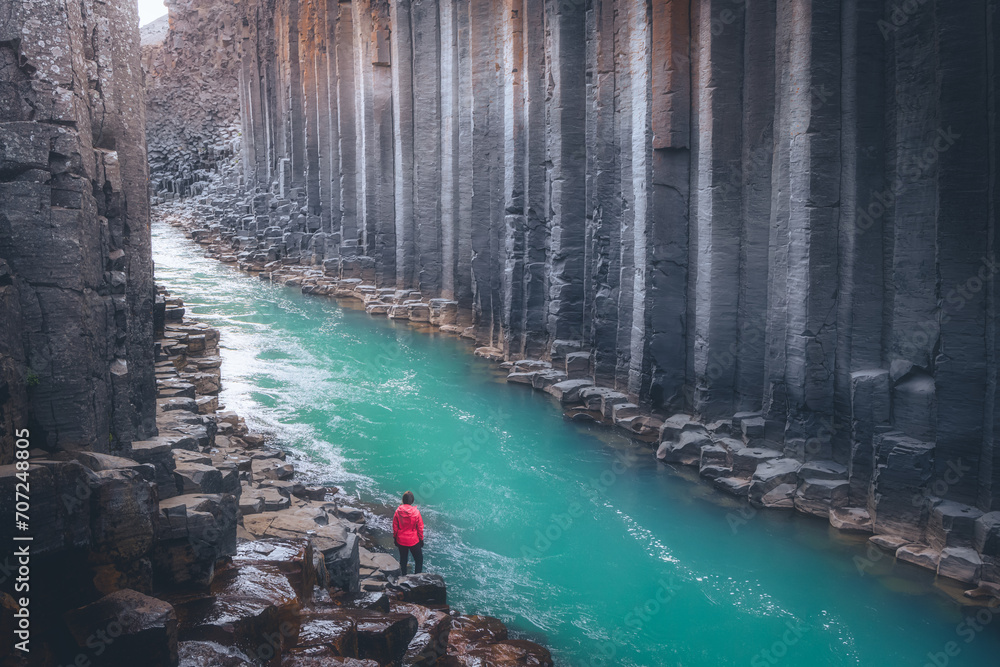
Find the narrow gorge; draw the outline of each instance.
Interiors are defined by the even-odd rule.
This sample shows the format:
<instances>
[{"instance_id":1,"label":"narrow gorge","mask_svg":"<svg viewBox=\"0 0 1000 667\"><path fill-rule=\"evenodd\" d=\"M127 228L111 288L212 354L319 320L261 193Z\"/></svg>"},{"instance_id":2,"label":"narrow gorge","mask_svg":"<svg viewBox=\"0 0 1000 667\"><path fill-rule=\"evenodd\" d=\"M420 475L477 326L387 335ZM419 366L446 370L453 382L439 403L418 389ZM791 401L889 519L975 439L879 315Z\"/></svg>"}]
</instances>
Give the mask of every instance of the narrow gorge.
<instances>
[{"instance_id":1,"label":"narrow gorge","mask_svg":"<svg viewBox=\"0 0 1000 667\"><path fill-rule=\"evenodd\" d=\"M1000 0L166 0L167 15L140 27L134 0L0 0L0 556L0 660L5 665L554 665L992 664L1000 640L1000 442L997 437L1000 128L997 124ZM427 519L429 575L404 576L395 553L386 510L410 487ZM30 549L30 592L16 559Z\"/></svg>"},{"instance_id":2,"label":"narrow gorge","mask_svg":"<svg viewBox=\"0 0 1000 667\"><path fill-rule=\"evenodd\" d=\"M149 127L151 152L165 157L150 175L158 202L202 192L213 172L220 184L206 194L195 225L222 237L222 253L253 271L313 271L321 292L361 297L370 312L434 323L469 338L497 360L539 360L540 376L515 378L587 406L642 431L660 430L662 460L705 464L727 489L745 494L755 465L767 463L773 505L791 504L799 463L820 462L811 491L823 507L847 508L841 520L904 539L946 546L927 524L964 524L970 548L975 519L1000 508L1000 446L996 442L997 390L997 90L996 3L776 1L532 1L300 2L177 5L165 42L149 52L150 105L189 134ZM766 452L733 464L741 448ZM214 45L204 53L184 47L190 41Z\"/></svg>"}]
</instances>

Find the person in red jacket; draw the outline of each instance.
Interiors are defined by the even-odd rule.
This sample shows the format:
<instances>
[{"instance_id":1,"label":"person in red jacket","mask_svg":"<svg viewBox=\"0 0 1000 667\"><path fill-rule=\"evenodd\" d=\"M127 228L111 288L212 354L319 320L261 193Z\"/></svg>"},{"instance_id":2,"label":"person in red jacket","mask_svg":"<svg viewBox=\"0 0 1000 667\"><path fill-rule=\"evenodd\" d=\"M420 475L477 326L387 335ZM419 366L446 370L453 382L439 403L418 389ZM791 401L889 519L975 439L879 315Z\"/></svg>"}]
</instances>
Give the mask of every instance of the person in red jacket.
<instances>
[{"instance_id":1,"label":"person in red jacket","mask_svg":"<svg viewBox=\"0 0 1000 667\"><path fill-rule=\"evenodd\" d=\"M423 558L422 553L424 534L424 524L419 510L413 506L414 494L407 490L403 495L401 504L394 513L393 522L393 531L394 539L399 551L402 574L406 576L408 565L408 554L412 552L415 565L415 574L422 573Z\"/></svg>"}]
</instances>

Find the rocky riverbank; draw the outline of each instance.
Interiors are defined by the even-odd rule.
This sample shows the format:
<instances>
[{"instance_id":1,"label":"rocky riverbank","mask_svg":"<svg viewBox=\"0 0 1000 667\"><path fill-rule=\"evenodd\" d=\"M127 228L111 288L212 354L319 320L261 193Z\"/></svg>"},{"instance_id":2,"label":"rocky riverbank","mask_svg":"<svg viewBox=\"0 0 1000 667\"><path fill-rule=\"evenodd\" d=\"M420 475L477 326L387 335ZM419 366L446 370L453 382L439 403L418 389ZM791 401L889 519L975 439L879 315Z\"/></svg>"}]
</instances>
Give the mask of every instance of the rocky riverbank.
<instances>
[{"instance_id":1,"label":"rocky riverbank","mask_svg":"<svg viewBox=\"0 0 1000 667\"><path fill-rule=\"evenodd\" d=\"M967 598L1000 599L1000 512L984 513L974 507L940 498L947 492L929 483L933 454L923 443L886 428L871 434L874 452L867 470L854 462L849 466L816 456L829 444L820 437L778 448L766 436L765 417L760 413L739 413L707 424L691 414L652 414L635 403L622 391L596 385L589 373L589 353L569 343L554 346L551 360L527 359L506 362L502 349L478 346L475 353L498 363L510 382L523 384L551 395L561 403L567 418L602 423L650 445L660 461L667 465L696 467L701 478L721 492L747 500L749 507L796 511L828 521L835 530L869 536L872 549L935 572L938 576L969 588ZM284 238L278 226L240 231L238 222L243 202L234 171L221 171L202 196L158 203L155 216L180 229L204 247L209 255L265 279L300 288L302 292L351 301L371 315L388 317L475 340L475 330L458 324L469 320L454 301L425 297L417 291L380 287L362 262L311 263L307 256L293 251L300 239ZM858 378L856 392L879 394L869 386L885 378ZM866 404L875 422L886 408L873 399Z\"/></svg>"},{"instance_id":2,"label":"rocky riverbank","mask_svg":"<svg viewBox=\"0 0 1000 667\"><path fill-rule=\"evenodd\" d=\"M238 414L218 410L221 382L218 330L186 318L183 303L161 291L156 307L157 438L135 442L120 457L87 450L52 452L32 450L29 472L33 512L47 519L32 543L35 572L31 602L33 635L31 661L18 661L8 646L19 607L14 597L3 593L2 636L5 665L248 665L383 665L552 665L548 651L535 643L510 638L499 619L459 614L448 607L445 581L436 574L402 576L394 556L376 551L377 532L367 529L367 518L387 508L361 508L334 486L303 485L286 453L249 429ZM0 468L0 497L12 507L18 472L13 465Z\"/></svg>"}]
</instances>

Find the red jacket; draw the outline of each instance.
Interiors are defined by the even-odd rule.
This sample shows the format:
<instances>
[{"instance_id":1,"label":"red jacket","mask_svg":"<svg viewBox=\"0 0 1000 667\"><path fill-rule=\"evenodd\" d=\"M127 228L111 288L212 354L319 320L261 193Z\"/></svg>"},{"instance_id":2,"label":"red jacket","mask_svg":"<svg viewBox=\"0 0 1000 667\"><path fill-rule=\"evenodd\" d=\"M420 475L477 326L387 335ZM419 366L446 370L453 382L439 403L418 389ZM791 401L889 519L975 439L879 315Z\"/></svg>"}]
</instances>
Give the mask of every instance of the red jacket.
<instances>
[{"instance_id":1,"label":"red jacket","mask_svg":"<svg viewBox=\"0 0 1000 667\"><path fill-rule=\"evenodd\" d=\"M418 509L411 505L401 504L395 512L393 519L393 532L396 543L408 547L413 546L423 541L424 524Z\"/></svg>"}]
</instances>

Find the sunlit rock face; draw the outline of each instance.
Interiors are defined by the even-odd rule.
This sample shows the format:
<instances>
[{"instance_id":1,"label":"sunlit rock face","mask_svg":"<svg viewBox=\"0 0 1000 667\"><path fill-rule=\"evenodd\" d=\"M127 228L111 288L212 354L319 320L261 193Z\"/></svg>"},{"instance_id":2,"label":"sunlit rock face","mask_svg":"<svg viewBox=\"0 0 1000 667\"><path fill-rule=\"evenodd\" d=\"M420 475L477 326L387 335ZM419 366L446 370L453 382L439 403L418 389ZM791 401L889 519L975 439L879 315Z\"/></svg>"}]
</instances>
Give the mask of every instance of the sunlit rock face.
<instances>
[{"instance_id":1,"label":"sunlit rock face","mask_svg":"<svg viewBox=\"0 0 1000 667\"><path fill-rule=\"evenodd\" d=\"M242 261L320 264L329 276L458 302L457 326L510 358L543 358L623 393L646 410L691 413L707 423L740 414L759 420L757 443L793 459L833 461L848 468L850 505L875 507L894 485L989 510L1000 506L1000 451L993 437L997 413L997 210L996 2L910 2L911 12L881 2L596 0L450 0L329 2L282 0L230 5L218 35L233 35L242 133L239 163L201 208L231 234ZM921 474L903 483L890 469L920 451ZM187 47L168 38L163 62L181 62ZM168 107L180 117L190 100L180 88Z\"/></svg>"},{"instance_id":2,"label":"sunlit rock face","mask_svg":"<svg viewBox=\"0 0 1000 667\"><path fill-rule=\"evenodd\" d=\"M139 65L136 9L131 3L18 1L0 1L0 157L0 443L0 463L11 462L15 429L30 429L31 447L92 448L104 452L126 452L131 441L153 433L154 398L152 317L153 291L144 128L145 102Z\"/></svg>"}]
</instances>

